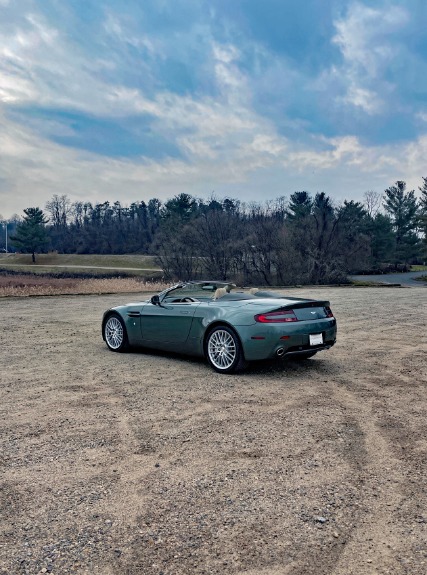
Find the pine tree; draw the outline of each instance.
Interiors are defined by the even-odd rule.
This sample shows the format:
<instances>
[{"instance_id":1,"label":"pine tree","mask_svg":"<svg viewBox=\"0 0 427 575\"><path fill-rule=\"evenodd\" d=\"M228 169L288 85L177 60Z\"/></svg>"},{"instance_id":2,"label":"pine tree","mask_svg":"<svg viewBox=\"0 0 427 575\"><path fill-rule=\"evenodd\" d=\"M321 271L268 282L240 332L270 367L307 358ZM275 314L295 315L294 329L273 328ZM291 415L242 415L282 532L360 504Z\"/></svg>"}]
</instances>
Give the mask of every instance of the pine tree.
<instances>
[{"instance_id":1,"label":"pine tree","mask_svg":"<svg viewBox=\"0 0 427 575\"><path fill-rule=\"evenodd\" d=\"M420 211L419 220L419 227L423 236L423 244L422 248L424 257L427 258L427 177L423 177L423 183L422 187L419 187L421 194L419 201L419 213Z\"/></svg>"},{"instance_id":2,"label":"pine tree","mask_svg":"<svg viewBox=\"0 0 427 575\"><path fill-rule=\"evenodd\" d=\"M391 218L396 238L396 242L395 263L408 263L419 255L419 240L416 232L418 224L418 207L414 190L406 192L406 183L403 181L397 181L395 185L385 190L384 207Z\"/></svg>"},{"instance_id":3,"label":"pine tree","mask_svg":"<svg viewBox=\"0 0 427 575\"><path fill-rule=\"evenodd\" d=\"M313 200L310 194L304 190L300 192L294 192L290 197L290 201L288 206L287 215L290 220L301 220L310 215L312 211L313 205Z\"/></svg>"},{"instance_id":4,"label":"pine tree","mask_svg":"<svg viewBox=\"0 0 427 575\"><path fill-rule=\"evenodd\" d=\"M31 253L33 263L35 263L35 253L43 250L49 242L47 231L45 225L48 221L45 217L43 211L37 207L35 208L28 208L24 210L25 215L22 222L17 227L15 235L10 238L13 245L19 250L25 253Z\"/></svg>"}]
</instances>

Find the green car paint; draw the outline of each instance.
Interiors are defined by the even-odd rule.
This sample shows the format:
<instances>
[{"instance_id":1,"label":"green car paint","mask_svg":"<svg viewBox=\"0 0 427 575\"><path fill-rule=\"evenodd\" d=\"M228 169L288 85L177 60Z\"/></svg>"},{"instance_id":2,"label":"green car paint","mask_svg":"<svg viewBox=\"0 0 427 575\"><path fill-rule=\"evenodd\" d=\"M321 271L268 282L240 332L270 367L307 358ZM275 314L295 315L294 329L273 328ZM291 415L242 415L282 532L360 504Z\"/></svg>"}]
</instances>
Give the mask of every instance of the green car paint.
<instances>
[{"instance_id":1,"label":"green car paint","mask_svg":"<svg viewBox=\"0 0 427 575\"><path fill-rule=\"evenodd\" d=\"M318 352L332 347L336 341L337 325L330 309L329 301L291 298L272 292L249 293L243 290L234 290L235 286L227 282L206 281L180 283L146 301L115 307L105 312L102 324L102 335L111 351L121 351L130 346L177 352L190 355L206 357L214 369L223 373L231 373L240 369L249 361L278 357L307 358Z\"/></svg>"}]
</instances>

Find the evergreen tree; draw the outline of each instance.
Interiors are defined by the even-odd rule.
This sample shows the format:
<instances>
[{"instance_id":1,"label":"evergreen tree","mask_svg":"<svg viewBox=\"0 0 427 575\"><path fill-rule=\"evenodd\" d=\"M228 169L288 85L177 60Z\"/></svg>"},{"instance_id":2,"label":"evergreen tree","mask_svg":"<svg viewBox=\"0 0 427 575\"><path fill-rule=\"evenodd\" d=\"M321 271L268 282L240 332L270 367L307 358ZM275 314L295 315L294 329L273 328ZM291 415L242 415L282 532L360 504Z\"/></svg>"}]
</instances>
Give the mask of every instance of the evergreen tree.
<instances>
[{"instance_id":1,"label":"evergreen tree","mask_svg":"<svg viewBox=\"0 0 427 575\"><path fill-rule=\"evenodd\" d=\"M406 183L403 181L397 181L395 185L385 190L384 207L386 211L390 216L395 232L396 240L395 263L407 263L416 258L419 253L419 241L416 232L418 221L418 208L414 190L406 192Z\"/></svg>"},{"instance_id":2,"label":"evergreen tree","mask_svg":"<svg viewBox=\"0 0 427 575\"><path fill-rule=\"evenodd\" d=\"M419 188L421 195L419 202L419 227L423 236L422 240L423 244L422 249L424 258L427 258L427 178L423 176L423 185Z\"/></svg>"},{"instance_id":3,"label":"evergreen tree","mask_svg":"<svg viewBox=\"0 0 427 575\"><path fill-rule=\"evenodd\" d=\"M290 200L287 211L287 215L290 220L301 220L307 216L311 214L312 209L313 205L313 200L310 194L304 190L300 192L295 192L290 196Z\"/></svg>"},{"instance_id":4,"label":"evergreen tree","mask_svg":"<svg viewBox=\"0 0 427 575\"><path fill-rule=\"evenodd\" d=\"M185 193L182 193L167 201L161 209L161 215L164 220L170 218L181 224L187 223L197 212L197 202L195 198L190 195Z\"/></svg>"},{"instance_id":5,"label":"evergreen tree","mask_svg":"<svg viewBox=\"0 0 427 575\"><path fill-rule=\"evenodd\" d=\"M43 211L37 207L35 208L28 208L24 210L24 217L22 223L18 224L15 235L11 237L12 244L19 250L25 253L31 253L33 263L35 263L35 253L44 250L49 241L45 225L48 221L45 217Z\"/></svg>"},{"instance_id":6,"label":"evergreen tree","mask_svg":"<svg viewBox=\"0 0 427 575\"><path fill-rule=\"evenodd\" d=\"M372 262L375 268L380 264L388 263L392 262L395 252L395 235L393 229L393 225L389 216L379 213L377 213L370 223L369 230L371 241L371 250Z\"/></svg>"},{"instance_id":7,"label":"evergreen tree","mask_svg":"<svg viewBox=\"0 0 427 575\"><path fill-rule=\"evenodd\" d=\"M336 256L341 258L344 264L346 271L357 271L368 269L370 265L370 256L371 238L369 233L371 219L363 205L359 202L345 200L343 204L336 210L336 218L338 222L338 240L336 244Z\"/></svg>"}]
</instances>

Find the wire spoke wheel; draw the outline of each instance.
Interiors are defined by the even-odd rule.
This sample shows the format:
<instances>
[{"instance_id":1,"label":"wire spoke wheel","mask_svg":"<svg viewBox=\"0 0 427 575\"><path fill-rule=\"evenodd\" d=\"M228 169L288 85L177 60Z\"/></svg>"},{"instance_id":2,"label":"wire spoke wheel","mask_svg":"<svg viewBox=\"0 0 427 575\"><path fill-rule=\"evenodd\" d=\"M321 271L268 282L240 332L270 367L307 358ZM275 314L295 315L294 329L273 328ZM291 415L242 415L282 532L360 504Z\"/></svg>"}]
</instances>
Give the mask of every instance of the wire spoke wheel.
<instances>
[{"instance_id":1,"label":"wire spoke wheel","mask_svg":"<svg viewBox=\"0 0 427 575\"><path fill-rule=\"evenodd\" d=\"M206 354L210 363L215 370L224 373L232 373L239 370L244 366L244 362L239 339L232 329L224 326L215 328L208 336L206 348Z\"/></svg>"},{"instance_id":2,"label":"wire spoke wheel","mask_svg":"<svg viewBox=\"0 0 427 575\"><path fill-rule=\"evenodd\" d=\"M109 348L114 351L122 350L126 343L126 336L123 324L121 320L116 316L112 316L106 321L104 329L105 340Z\"/></svg>"}]
</instances>

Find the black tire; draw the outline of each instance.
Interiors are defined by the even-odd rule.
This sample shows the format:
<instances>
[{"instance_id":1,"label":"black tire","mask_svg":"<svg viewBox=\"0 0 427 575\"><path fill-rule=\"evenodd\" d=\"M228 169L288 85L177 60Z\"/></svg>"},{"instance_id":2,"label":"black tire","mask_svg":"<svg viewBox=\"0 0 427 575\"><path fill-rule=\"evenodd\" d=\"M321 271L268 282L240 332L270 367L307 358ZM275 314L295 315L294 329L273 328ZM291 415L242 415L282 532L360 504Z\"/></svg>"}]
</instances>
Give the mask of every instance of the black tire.
<instances>
[{"instance_id":1,"label":"black tire","mask_svg":"<svg viewBox=\"0 0 427 575\"><path fill-rule=\"evenodd\" d=\"M129 343L126 328L123 319L117 314L114 313L109 315L105 321L103 327L103 337L109 349L114 352L123 352L129 350Z\"/></svg>"},{"instance_id":2,"label":"black tire","mask_svg":"<svg viewBox=\"0 0 427 575\"><path fill-rule=\"evenodd\" d=\"M242 370L247 366L247 362L245 361L241 344L237 335L230 327L223 325L219 325L214 328L208 333L205 344L205 351L206 357L212 368L219 373L228 374L235 373Z\"/></svg>"}]
</instances>

